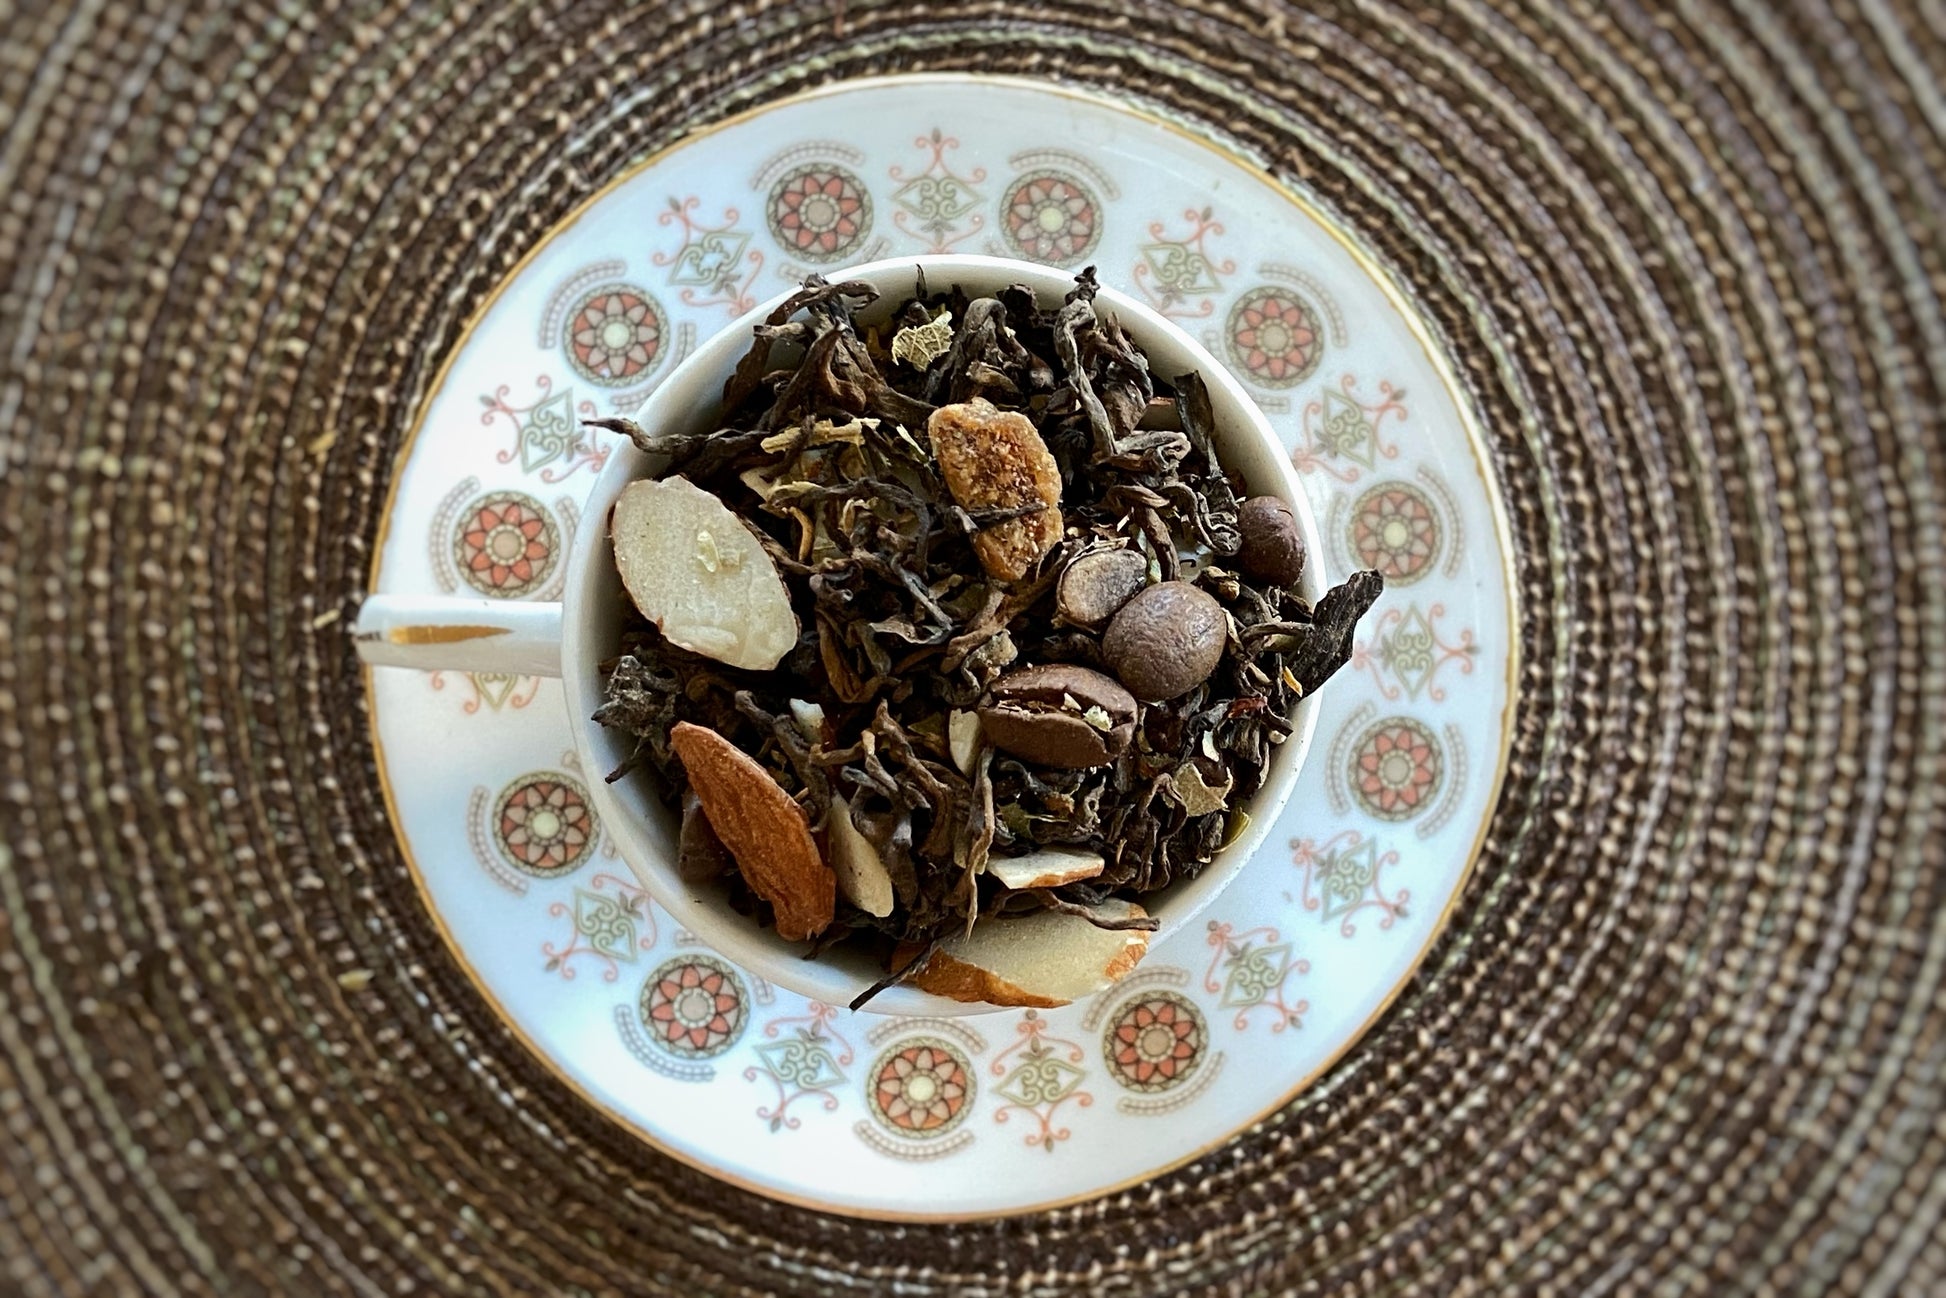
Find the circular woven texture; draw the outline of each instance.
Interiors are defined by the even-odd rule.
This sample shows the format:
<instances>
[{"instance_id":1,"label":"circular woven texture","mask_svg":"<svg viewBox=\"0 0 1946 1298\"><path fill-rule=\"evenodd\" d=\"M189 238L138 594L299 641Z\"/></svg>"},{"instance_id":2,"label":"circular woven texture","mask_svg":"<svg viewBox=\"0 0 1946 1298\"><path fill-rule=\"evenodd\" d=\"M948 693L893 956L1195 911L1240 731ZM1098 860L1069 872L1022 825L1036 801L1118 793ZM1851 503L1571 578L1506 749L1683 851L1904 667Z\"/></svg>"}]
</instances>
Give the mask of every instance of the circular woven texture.
<instances>
[{"instance_id":1,"label":"circular woven texture","mask_svg":"<svg viewBox=\"0 0 1946 1298\"><path fill-rule=\"evenodd\" d=\"M0 8L0 796L0 1288L37 1293L900 1292L1927 1293L1946 1287L1941 758L1946 666L1941 509L1946 336L1941 12L1892 0L1417 5L1013 4L664 5L80 3ZM1518 552L1525 679L1509 775L1484 858L1447 933L1395 1007L1325 1080L1260 1128L1157 1182L1058 1213L951 1228L875 1225L766 1203L656 1155L583 1105L513 1041L441 947L386 823L344 625L361 592L396 446L466 318L543 232L632 159L724 114L846 75L988 67L1094 85L1209 124L1335 210L1418 295L1492 431Z\"/></svg>"}]
</instances>

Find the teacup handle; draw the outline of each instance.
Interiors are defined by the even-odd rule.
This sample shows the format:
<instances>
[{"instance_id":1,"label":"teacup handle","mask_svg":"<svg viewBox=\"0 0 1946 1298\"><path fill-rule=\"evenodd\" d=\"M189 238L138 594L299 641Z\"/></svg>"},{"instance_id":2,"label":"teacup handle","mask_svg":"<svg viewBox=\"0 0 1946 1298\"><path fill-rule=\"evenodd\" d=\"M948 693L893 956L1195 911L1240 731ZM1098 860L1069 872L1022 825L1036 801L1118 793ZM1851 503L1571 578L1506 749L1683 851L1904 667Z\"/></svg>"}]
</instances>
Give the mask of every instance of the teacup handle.
<instances>
[{"instance_id":1,"label":"teacup handle","mask_svg":"<svg viewBox=\"0 0 1946 1298\"><path fill-rule=\"evenodd\" d=\"M431 596L377 594L368 597L360 608L353 639L360 658L367 664L417 669L561 677L563 608L559 602L528 602Z\"/></svg>"}]
</instances>

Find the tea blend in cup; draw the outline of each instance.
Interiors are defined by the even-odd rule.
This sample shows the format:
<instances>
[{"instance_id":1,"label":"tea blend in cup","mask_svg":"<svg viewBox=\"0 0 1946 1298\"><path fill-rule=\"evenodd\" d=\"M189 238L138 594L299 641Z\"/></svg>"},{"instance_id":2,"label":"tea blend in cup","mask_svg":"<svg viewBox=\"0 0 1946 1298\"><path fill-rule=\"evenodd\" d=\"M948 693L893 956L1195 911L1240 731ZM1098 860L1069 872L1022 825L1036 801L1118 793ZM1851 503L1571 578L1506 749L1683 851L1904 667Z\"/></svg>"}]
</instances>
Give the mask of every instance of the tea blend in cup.
<instances>
[{"instance_id":1,"label":"tea blend in cup","mask_svg":"<svg viewBox=\"0 0 1946 1298\"><path fill-rule=\"evenodd\" d=\"M902 979L953 999L1051 1007L1092 992L1135 966L1155 925L1141 898L1199 872L1242 830L1274 749L1293 733L1292 710L1349 659L1355 625L1383 587L1378 573L1361 572L1311 606L1295 592L1307 555L1289 503L1248 492L1221 464L1210 401L1200 375L1158 376L1115 319L1097 315L1092 270L1056 305L1019 286L977 300L924 283L877 328L857 323L876 290L814 277L767 318L725 389L719 429L695 436L601 420L663 463L656 478L629 485L610 520L617 565L634 606L595 720L636 737L633 755L610 779L647 765L682 812L680 871L691 882L721 884L728 902L791 941L871 943L887 975L853 1004Z\"/></svg>"}]
</instances>

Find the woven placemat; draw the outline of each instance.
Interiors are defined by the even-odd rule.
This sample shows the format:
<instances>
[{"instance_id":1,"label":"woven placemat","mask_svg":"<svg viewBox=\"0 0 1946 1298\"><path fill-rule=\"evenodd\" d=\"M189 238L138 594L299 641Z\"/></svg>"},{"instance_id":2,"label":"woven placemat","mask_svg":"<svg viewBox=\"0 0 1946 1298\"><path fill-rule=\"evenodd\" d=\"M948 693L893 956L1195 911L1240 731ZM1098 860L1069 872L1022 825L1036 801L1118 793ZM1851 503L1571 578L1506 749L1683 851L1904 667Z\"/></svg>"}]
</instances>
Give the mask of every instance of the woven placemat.
<instances>
[{"instance_id":1,"label":"woven placemat","mask_svg":"<svg viewBox=\"0 0 1946 1298\"><path fill-rule=\"evenodd\" d=\"M0 439L0 1287L23 1294L704 1292L1939 1293L1946 1284L1941 757L1946 665L1942 548L1946 14L1893 0L1516 4L730 4L77 2L0 8ZM1491 427L1517 545L1526 671L1511 768L1485 856L1449 931L1394 1009L1324 1081L1277 1118L1163 1180L1076 1208L1004 1222L935 1228L842 1220L758 1200L662 1158L583 1105L520 1048L458 971L419 902L384 814L345 625L361 593L395 448L469 313L547 228L630 160L701 123L837 77L949 67L1006 70L1130 93L1219 130L1322 198L1413 286Z\"/></svg>"}]
</instances>

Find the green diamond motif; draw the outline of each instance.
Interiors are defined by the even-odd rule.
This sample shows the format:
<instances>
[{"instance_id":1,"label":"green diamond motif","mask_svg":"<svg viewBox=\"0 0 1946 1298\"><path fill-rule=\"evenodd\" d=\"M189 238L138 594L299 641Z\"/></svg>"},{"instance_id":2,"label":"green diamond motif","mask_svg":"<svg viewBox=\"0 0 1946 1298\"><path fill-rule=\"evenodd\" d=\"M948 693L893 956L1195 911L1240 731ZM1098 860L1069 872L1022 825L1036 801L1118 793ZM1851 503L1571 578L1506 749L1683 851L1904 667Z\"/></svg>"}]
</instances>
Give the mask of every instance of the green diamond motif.
<instances>
[{"instance_id":1,"label":"green diamond motif","mask_svg":"<svg viewBox=\"0 0 1946 1298\"><path fill-rule=\"evenodd\" d=\"M523 471L530 473L570 454L580 435L579 425L574 415L573 389L564 389L543 401L528 411L521 433L519 451Z\"/></svg>"},{"instance_id":2,"label":"green diamond motif","mask_svg":"<svg viewBox=\"0 0 1946 1298\"><path fill-rule=\"evenodd\" d=\"M1382 657L1397 676L1410 697L1417 698L1432 676L1435 668L1433 629L1417 604L1411 606L1399 625L1382 641Z\"/></svg>"},{"instance_id":3,"label":"green diamond motif","mask_svg":"<svg viewBox=\"0 0 1946 1298\"><path fill-rule=\"evenodd\" d=\"M786 1088L807 1091L828 1090L844 1082L847 1076L838 1065L821 1037L801 1036L765 1043L756 1048L766 1072Z\"/></svg>"},{"instance_id":4,"label":"green diamond motif","mask_svg":"<svg viewBox=\"0 0 1946 1298\"><path fill-rule=\"evenodd\" d=\"M1324 414L1318 441L1327 454L1342 456L1368 468L1376 466L1376 436L1371 421L1364 410L1347 396L1334 390L1327 389L1323 395Z\"/></svg>"},{"instance_id":5,"label":"green diamond motif","mask_svg":"<svg viewBox=\"0 0 1946 1298\"><path fill-rule=\"evenodd\" d=\"M741 258L751 236L741 230L724 230L704 233L681 249L676 258L669 279L672 284L721 291L735 281L741 268Z\"/></svg>"},{"instance_id":6,"label":"green diamond motif","mask_svg":"<svg viewBox=\"0 0 1946 1298\"><path fill-rule=\"evenodd\" d=\"M893 193L893 200L912 213L930 228L944 228L979 206L979 195L969 187L950 175L925 175L914 178Z\"/></svg>"},{"instance_id":7,"label":"green diamond motif","mask_svg":"<svg viewBox=\"0 0 1946 1298\"><path fill-rule=\"evenodd\" d=\"M1290 965L1290 948L1288 944L1279 944L1255 949L1247 945L1231 959L1229 974L1220 1003L1223 1007L1242 1008L1260 1004L1280 986Z\"/></svg>"},{"instance_id":8,"label":"green diamond motif","mask_svg":"<svg viewBox=\"0 0 1946 1298\"><path fill-rule=\"evenodd\" d=\"M623 903L612 897L578 888L576 892L574 919L577 930L589 940L591 948L603 955L618 961L634 962L636 958L637 928L635 916Z\"/></svg>"},{"instance_id":9,"label":"green diamond motif","mask_svg":"<svg viewBox=\"0 0 1946 1298\"><path fill-rule=\"evenodd\" d=\"M1076 1089L1085 1073L1052 1053L1044 1051L1027 1055L997 1089L998 1094L1018 1105L1029 1108L1060 1101Z\"/></svg>"},{"instance_id":10,"label":"green diamond motif","mask_svg":"<svg viewBox=\"0 0 1946 1298\"><path fill-rule=\"evenodd\" d=\"M1338 851L1323 859L1318 872L1326 903L1322 918L1327 921L1355 908L1377 878L1377 843L1367 843L1363 846Z\"/></svg>"},{"instance_id":11,"label":"green diamond motif","mask_svg":"<svg viewBox=\"0 0 1946 1298\"><path fill-rule=\"evenodd\" d=\"M507 673L470 673L471 678L481 698L491 710L500 711L522 677Z\"/></svg>"},{"instance_id":12,"label":"green diamond motif","mask_svg":"<svg viewBox=\"0 0 1946 1298\"><path fill-rule=\"evenodd\" d=\"M1157 288L1166 296L1179 297L1212 293L1221 287L1221 282L1208 258L1191 246L1180 242L1159 242L1142 246L1141 253L1155 276Z\"/></svg>"}]
</instances>

